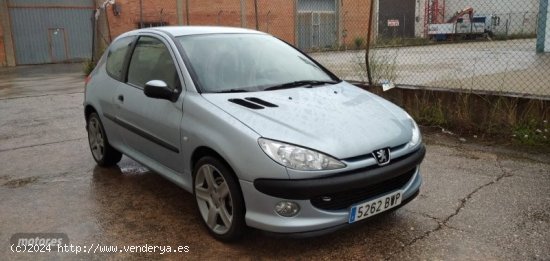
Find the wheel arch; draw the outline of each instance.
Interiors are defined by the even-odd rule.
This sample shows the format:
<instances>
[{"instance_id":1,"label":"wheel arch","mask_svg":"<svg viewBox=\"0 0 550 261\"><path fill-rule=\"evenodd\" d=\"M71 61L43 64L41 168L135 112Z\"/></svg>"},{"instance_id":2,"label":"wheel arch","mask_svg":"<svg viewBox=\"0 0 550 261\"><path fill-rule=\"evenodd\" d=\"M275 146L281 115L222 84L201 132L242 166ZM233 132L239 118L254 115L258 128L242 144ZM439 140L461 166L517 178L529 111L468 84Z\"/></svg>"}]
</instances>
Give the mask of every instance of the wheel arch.
<instances>
[{"instance_id":1,"label":"wheel arch","mask_svg":"<svg viewBox=\"0 0 550 261\"><path fill-rule=\"evenodd\" d=\"M97 112L97 111L92 105L88 104L86 105L85 106L84 112L85 114L85 118L86 122L87 122L90 115L95 112L96 114Z\"/></svg>"},{"instance_id":2,"label":"wheel arch","mask_svg":"<svg viewBox=\"0 0 550 261\"><path fill-rule=\"evenodd\" d=\"M220 160L230 169L237 180L239 179L236 175L235 169L229 163L222 155L213 149L207 146L200 146L195 149L191 155L190 162L190 168L192 173L198 161L202 158L206 156L209 156L214 157Z\"/></svg>"}]
</instances>

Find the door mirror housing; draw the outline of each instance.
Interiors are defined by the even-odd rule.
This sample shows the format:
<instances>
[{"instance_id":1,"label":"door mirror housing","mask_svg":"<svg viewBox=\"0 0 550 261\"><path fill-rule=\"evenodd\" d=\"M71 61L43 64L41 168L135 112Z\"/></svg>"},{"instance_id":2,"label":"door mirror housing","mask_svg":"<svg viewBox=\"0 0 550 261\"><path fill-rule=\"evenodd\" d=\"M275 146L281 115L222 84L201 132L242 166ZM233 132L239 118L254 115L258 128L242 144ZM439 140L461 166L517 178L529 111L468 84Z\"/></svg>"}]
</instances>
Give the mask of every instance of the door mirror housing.
<instances>
[{"instance_id":1,"label":"door mirror housing","mask_svg":"<svg viewBox=\"0 0 550 261\"><path fill-rule=\"evenodd\" d=\"M176 92L169 88L167 84L164 81L160 80L151 80L146 83L143 91L146 96L151 98L162 99L173 101L176 96L177 92Z\"/></svg>"}]
</instances>

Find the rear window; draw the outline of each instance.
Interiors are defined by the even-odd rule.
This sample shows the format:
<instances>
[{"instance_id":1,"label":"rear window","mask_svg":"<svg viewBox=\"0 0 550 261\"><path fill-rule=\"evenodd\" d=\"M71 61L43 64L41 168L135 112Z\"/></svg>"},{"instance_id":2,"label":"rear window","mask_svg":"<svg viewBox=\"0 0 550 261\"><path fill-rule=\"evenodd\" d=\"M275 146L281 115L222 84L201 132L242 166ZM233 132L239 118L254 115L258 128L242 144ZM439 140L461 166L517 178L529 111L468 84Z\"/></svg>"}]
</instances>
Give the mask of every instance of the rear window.
<instances>
[{"instance_id":1,"label":"rear window","mask_svg":"<svg viewBox=\"0 0 550 261\"><path fill-rule=\"evenodd\" d=\"M123 81L123 68L126 55L129 49L131 44L135 38L134 36L122 38L113 43L109 49L109 54L108 52L106 68L108 74L113 78L120 81Z\"/></svg>"}]
</instances>

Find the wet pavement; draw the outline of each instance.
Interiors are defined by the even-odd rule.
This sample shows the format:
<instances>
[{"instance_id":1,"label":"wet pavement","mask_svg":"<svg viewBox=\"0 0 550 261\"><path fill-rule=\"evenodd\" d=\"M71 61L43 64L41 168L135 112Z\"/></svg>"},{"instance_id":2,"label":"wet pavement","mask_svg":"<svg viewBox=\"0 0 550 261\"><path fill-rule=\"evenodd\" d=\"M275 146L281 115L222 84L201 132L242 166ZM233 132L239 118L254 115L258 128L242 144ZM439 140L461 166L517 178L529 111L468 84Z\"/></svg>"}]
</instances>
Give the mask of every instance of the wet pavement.
<instances>
[{"instance_id":1,"label":"wet pavement","mask_svg":"<svg viewBox=\"0 0 550 261\"><path fill-rule=\"evenodd\" d=\"M420 196L408 205L393 213L380 215L359 226L317 238L296 239L267 236L257 231L249 231L240 243L225 244L213 240L201 224L192 195L126 157L114 168L104 169L96 166L88 149L82 109L83 76L79 72L79 66L38 66L0 71L0 260L50 259L182 259L261 259L266 258L404 260L550 260L550 155L519 152L500 147L456 142L451 138L437 134L426 135L427 155L422 168L424 183ZM12 253L8 240L14 233L65 232L73 245L87 246L101 244L121 247L134 245L189 246L189 253L53 253Z\"/></svg>"}]
</instances>

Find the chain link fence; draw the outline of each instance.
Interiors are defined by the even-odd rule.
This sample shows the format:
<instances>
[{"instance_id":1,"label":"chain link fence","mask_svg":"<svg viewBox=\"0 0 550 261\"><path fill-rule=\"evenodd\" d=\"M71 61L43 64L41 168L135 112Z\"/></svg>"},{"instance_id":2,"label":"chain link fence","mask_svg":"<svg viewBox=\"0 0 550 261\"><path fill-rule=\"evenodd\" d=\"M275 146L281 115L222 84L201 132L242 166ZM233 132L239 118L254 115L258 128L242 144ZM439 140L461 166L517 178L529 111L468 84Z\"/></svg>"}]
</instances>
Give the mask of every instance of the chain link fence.
<instances>
[{"instance_id":1,"label":"chain link fence","mask_svg":"<svg viewBox=\"0 0 550 261\"><path fill-rule=\"evenodd\" d=\"M508 0L375 0L371 3L367 0L224 0L206 3L198 0L186 0L187 23L193 25L213 25L246 27L270 33L296 46L310 55L343 79L350 81L369 83L368 70L374 85L388 84L403 87L470 90L501 94L550 98L550 53L537 53L537 33L548 21L540 16L548 16L548 10L540 10L540 0L512 1ZM369 67L367 71L365 55L369 47ZM368 41L369 23L371 30L371 41Z\"/></svg>"}]
</instances>

